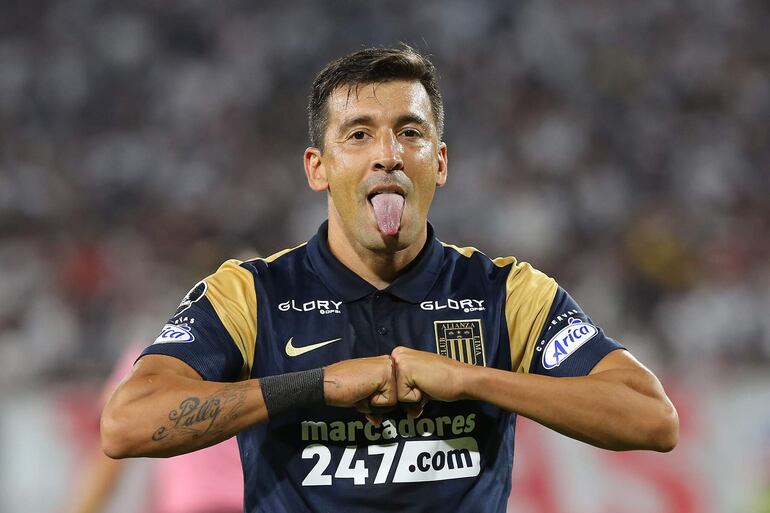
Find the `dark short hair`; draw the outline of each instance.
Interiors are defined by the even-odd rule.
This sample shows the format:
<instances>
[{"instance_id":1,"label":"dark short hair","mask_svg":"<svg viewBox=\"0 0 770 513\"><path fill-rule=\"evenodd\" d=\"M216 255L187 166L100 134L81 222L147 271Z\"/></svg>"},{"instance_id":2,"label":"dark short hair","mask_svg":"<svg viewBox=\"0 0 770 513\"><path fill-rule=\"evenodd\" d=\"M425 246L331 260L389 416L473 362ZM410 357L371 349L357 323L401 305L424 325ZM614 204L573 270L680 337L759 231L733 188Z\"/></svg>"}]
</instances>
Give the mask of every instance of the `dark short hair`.
<instances>
[{"instance_id":1,"label":"dark short hair","mask_svg":"<svg viewBox=\"0 0 770 513\"><path fill-rule=\"evenodd\" d=\"M423 86L428 94L439 140L442 138L444 117L442 99L439 91L435 67L429 59L406 44L402 44L395 48L366 48L332 61L320 71L314 81L308 107L310 145L322 149L324 142L324 135L328 121L328 100L334 90L340 86L353 87L360 84L380 83L398 80L419 81Z\"/></svg>"}]
</instances>

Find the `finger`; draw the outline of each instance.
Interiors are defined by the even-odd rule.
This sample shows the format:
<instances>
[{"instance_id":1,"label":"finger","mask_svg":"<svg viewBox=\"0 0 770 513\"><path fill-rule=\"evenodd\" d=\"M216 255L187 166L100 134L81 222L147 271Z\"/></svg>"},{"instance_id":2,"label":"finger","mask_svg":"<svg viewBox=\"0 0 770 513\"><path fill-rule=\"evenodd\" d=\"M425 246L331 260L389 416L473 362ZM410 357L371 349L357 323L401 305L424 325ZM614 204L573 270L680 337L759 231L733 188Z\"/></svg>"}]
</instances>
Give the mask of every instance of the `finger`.
<instances>
[{"instance_id":1,"label":"finger","mask_svg":"<svg viewBox=\"0 0 770 513\"><path fill-rule=\"evenodd\" d=\"M393 409L393 407L373 407L369 405L369 399L365 399L354 404L356 410L363 414L368 421L375 426L379 426L385 419L385 414Z\"/></svg>"},{"instance_id":2,"label":"finger","mask_svg":"<svg viewBox=\"0 0 770 513\"><path fill-rule=\"evenodd\" d=\"M428 395L423 393L421 401L417 403L399 403L405 410L408 416L412 418L418 418L422 415L425 406L430 399Z\"/></svg>"},{"instance_id":3,"label":"finger","mask_svg":"<svg viewBox=\"0 0 770 513\"><path fill-rule=\"evenodd\" d=\"M417 403L415 404L411 404L405 407L406 413L408 418L419 418L422 414L424 407L423 403Z\"/></svg>"},{"instance_id":4,"label":"finger","mask_svg":"<svg viewBox=\"0 0 770 513\"><path fill-rule=\"evenodd\" d=\"M394 362L389 359L390 371L388 378L381 383L379 390L372 395L369 404L373 407L393 407L397 404L396 381L396 370Z\"/></svg>"},{"instance_id":5,"label":"finger","mask_svg":"<svg viewBox=\"0 0 770 513\"><path fill-rule=\"evenodd\" d=\"M397 399L391 391L384 391L373 394L369 400L369 406L370 410L377 409L391 409L397 404Z\"/></svg>"},{"instance_id":6,"label":"finger","mask_svg":"<svg viewBox=\"0 0 770 513\"><path fill-rule=\"evenodd\" d=\"M395 363L397 398L399 402L413 403L417 403L421 400L422 396L421 392L412 378L412 374L409 365L409 359L402 356L405 350L399 347L393 350L394 359Z\"/></svg>"},{"instance_id":7,"label":"finger","mask_svg":"<svg viewBox=\"0 0 770 513\"><path fill-rule=\"evenodd\" d=\"M369 414L373 412L372 411L369 402L369 398L366 398L356 402L353 406L358 411L365 414Z\"/></svg>"},{"instance_id":8,"label":"finger","mask_svg":"<svg viewBox=\"0 0 770 513\"><path fill-rule=\"evenodd\" d=\"M408 372L397 368L397 384L398 396L397 398L399 402L412 403L419 403L422 399L422 392L411 379Z\"/></svg>"},{"instance_id":9,"label":"finger","mask_svg":"<svg viewBox=\"0 0 770 513\"><path fill-rule=\"evenodd\" d=\"M385 415L396 409L396 405L377 406L372 403L372 399L367 398L357 402L353 405L355 409L361 413L368 414L378 415L380 416Z\"/></svg>"},{"instance_id":10,"label":"finger","mask_svg":"<svg viewBox=\"0 0 770 513\"><path fill-rule=\"evenodd\" d=\"M399 397L399 402L410 404L414 404L418 403L422 400L423 394L420 389L415 386L413 387L405 387Z\"/></svg>"}]
</instances>

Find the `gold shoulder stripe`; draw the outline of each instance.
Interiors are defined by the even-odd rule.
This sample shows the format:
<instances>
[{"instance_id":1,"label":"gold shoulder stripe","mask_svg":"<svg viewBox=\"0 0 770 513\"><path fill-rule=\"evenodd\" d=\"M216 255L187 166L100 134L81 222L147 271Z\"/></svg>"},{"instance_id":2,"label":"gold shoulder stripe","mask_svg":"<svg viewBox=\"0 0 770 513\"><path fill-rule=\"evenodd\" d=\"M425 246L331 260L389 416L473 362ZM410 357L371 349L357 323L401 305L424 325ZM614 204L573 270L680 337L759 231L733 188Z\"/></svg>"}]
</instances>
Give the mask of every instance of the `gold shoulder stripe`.
<instances>
[{"instance_id":1,"label":"gold shoulder stripe","mask_svg":"<svg viewBox=\"0 0 770 513\"><path fill-rule=\"evenodd\" d=\"M496 263L505 261L513 263L507 279L506 286L505 316L508 329L512 363L512 369L516 372L528 372L539 336L545 323L557 290L557 284L554 280L525 262L516 263L515 259L496 259Z\"/></svg>"},{"instance_id":2,"label":"gold shoulder stripe","mask_svg":"<svg viewBox=\"0 0 770 513\"><path fill-rule=\"evenodd\" d=\"M268 263L271 263L282 256L306 245L306 242L294 247L282 250L274 254L267 257L260 259Z\"/></svg>"},{"instance_id":3,"label":"gold shoulder stripe","mask_svg":"<svg viewBox=\"0 0 770 513\"><path fill-rule=\"evenodd\" d=\"M515 257L500 257L493 259L493 263L498 267L504 267L513 263L514 267L517 265L517 261Z\"/></svg>"},{"instance_id":4,"label":"gold shoulder stripe","mask_svg":"<svg viewBox=\"0 0 770 513\"><path fill-rule=\"evenodd\" d=\"M470 257L476 252L482 253L479 250L473 247L458 247L458 246L442 242L440 243L444 246L453 249L462 255L466 257Z\"/></svg>"},{"instance_id":5,"label":"gold shoulder stripe","mask_svg":"<svg viewBox=\"0 0 770 513\"><path fill-rule=\"evenodd\" d=\"M244 364L242 371L242 379L248 379L253 363L257 331L257 302L253 274L245 268L240 267L241 261L232 259L221 265L217 272L205 279L208 286L206 294L215 311L243 356Z\"/></svg>"},{"instance_id":6,"label":"gold shoulder stripe","mask_svg":"<svg viewBox=\"0 0 770 513\"><path fill-rule=\"evenodd\" d=\"M486 256L483 252L474 247L458 247L458 246L442 242L440 243L444 246L453 249L462 255L466 257L471 257L475 253L479 253ZM490 260L498 267L504 267L512 263L516 264L516 259L513 257L501 257Z\"/></svg>"}]
</instances>

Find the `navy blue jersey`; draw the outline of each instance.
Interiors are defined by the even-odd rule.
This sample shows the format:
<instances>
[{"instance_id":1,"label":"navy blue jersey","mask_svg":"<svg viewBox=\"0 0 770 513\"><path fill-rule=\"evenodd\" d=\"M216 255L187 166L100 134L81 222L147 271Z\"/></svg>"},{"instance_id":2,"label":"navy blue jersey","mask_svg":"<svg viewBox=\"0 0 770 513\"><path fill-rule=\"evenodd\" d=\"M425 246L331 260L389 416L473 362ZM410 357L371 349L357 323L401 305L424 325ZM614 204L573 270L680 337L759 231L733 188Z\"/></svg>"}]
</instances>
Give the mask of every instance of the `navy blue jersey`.
<instances>
[{"instance_id":1,"label":"navy blue jersey","mask_svg":"<svg viewBox=\"0 0 770 513\"><path fill-rule=\"evenodd\" d=\"M340 263L329 250L325 224L308 243L266 258L243 262L231 260L192 289L155 342L142 353L176 356L194 368L205 380L236 381L322 367L341 360L389 354L398 344L443 355L469 364L553 376L586 375L607 353L621 347L601 331L554 280L512 257L492 259L472 248L460 248L439 242L429 225L428 242L413 263L384 291L375 288ZM510 488L516 415L487 403L466 400L449 403L430 401L419 419L412 419L396 408L380 426L374 426L352 408L323 407L299 409L238 433L245 483L245 512L428 512L440 505L457 512L504 512Z\"/></svg>"}]
</instances>

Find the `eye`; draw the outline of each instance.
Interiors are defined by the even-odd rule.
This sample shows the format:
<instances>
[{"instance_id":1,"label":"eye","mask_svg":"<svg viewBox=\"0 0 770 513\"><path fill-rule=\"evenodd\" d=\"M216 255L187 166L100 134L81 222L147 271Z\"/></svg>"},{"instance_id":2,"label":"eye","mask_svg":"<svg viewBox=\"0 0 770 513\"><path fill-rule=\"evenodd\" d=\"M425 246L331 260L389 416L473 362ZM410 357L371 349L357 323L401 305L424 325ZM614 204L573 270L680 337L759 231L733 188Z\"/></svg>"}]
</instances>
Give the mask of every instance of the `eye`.
<instances>
[{"instance_id":1,"label":"eye","mask_svg":"<svg viewBox=\"0 0 770 513\"><path fill-rule=\"evenodd\" d=\"M420 136L420 132L415 129L411 128L407 128L402 131L402 135L403 135L409 138L419 137Z\"/></svg>"},{"instance_id":2,"label":"eye","mask_svg":"<svg viewBox=\"0 0 770 513\"><path fill-rule=\"evenodd\" d=\"M359 130L354 132L353 132L350 137L351 138L357 140L361 140L365 139L367 135L366 132L362 131L363 130Z\"/></svg>"}]
</instances>

